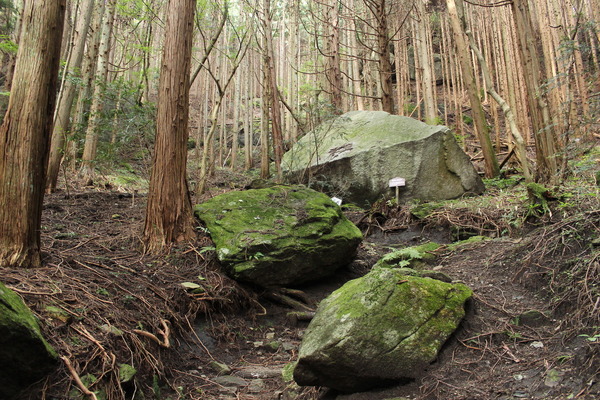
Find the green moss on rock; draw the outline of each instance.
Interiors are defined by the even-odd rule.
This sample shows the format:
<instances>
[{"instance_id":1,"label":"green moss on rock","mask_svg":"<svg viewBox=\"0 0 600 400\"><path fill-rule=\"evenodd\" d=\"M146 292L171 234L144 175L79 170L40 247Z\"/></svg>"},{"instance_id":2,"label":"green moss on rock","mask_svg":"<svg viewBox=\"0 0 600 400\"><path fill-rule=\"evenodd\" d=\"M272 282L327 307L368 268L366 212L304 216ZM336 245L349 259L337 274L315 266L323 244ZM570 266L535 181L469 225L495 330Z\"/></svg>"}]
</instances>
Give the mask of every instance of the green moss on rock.
<instances>
[{"instance_id":1,"label":"green moss on rock","mask_svg":"<svg viewBox=\"0 0 600 400\"><path fill-rule=\"evenodd\" d=\"M44 376L54 368L57 360L57 354L42 336L37 320L31 311L23 302L19 296L0 283L0 398L14 398L19 392Z\"/></svg>"},{"instance_id":2,"label":"green moss on rock","mask_svg":"<svg viewBox=\"0 0 600 400\"><path fill-rule=\"evenodd\" d=\"M195 215L205 224L216 247L218 259L233 278L264 286L284 285L317 279L330 274L337 268L350 262L362 237L361 233L343 214L340 208L326 195L302 186L278 186L223 194L195 207Z\"/></svg>"},{"instance_id":3,"label":"green moss on rock","mask_svg":"<svg viewBox=\"0 0 600 400\"><path fill-rule=\"evenodd\" d=\"M342 391L357 391L398 380L416 377L422 369L435 359L441 346L455 330L464 316L464 304L472 294L471 290L462 284L449 284L433 279L403 275L396 269L378 268L361 278L348 282L321 303L304 336L294 377L298 384L327 386Z\"/></svg>"},{"instance_id":4,"label":"green moss on rock","mask_svg":"<svg viewBox=\"0 0 600 400\"><path fill-rule=\"evenodd\" d=\"M489 238L484 236L476 235L477 236L472 236L467 239L455 242L448 245L447 244L447 249L451 251L456 251L472 244L479 243L486 240L489 240Z\"/></svg>"}]
</instances>

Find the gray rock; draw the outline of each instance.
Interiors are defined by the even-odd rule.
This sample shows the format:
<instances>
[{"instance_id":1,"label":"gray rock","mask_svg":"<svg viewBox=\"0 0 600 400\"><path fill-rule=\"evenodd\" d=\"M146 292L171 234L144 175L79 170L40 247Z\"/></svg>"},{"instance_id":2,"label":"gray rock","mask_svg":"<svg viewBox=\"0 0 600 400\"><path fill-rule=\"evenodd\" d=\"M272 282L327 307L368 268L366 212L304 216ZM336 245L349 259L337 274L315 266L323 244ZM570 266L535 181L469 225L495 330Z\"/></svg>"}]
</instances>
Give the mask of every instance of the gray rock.
<instances>
[{"instance_id":1,"label":"gray rock","mask_svg":"<svg viewBox=\"0 0 600 400\"><path fill-rule=\"evenodd\" d=\"M0 398L5 399L15 398L19 392L41 379L55 368L57 361L57 355L55 351L42 336L37 320L31 311L23 302L18 295L0 283Z\"/></svg>"},{"instance_id":2,"label":"gray rock","mask_svg":"<svg viewBox=\"0 0 600 400\"><path fill-rule=\"evenodd\" d=\"M471 290L462 284L450 284L429 278L406 276L394 269L376 268L363 277L349 282L321 302L314 318L308 326L300 348L298 362L294 372L294 380L300 385L325 386L344 392L356 392L405 379L416 378L427 365L435 359L442 345L456 329L464 314L464 303L472 294Z\"/></svg>"},{"instance_id":3,"label":"gray rock","mask_svg":"<svg viewBox=\"0 0 600 400\"><path fill-rule=\"evenodd\" d=\"M546 315L541 312L537 310L529 310L516 317L515 321L517 325L533 327L539 327L550 324L550 319Z\"/></svg>"},{"instance_id":4,"label":"gray rock","mask_svg":"<svg viewBox=\"0 0 600 400\"><path fill-rule=\"evenodd\" d=\"M261 379L256 379L252 381L251 381L247 391L250 393L261 393L265 388L265 384L263 380Z\"/></svg>"},{"instance_id":5,"label":"gray rock","mask_svg":"<svg viewBox=\"0 0 600 400\"><path fill-rule=\"evenodd\" d=\"M215 377L214 382L218 383L218 384L228 388L235 388L244 387L248 385L248 382L245 380L243 378L231 375L225 375L223 376Z\"/></svg>"},{"instance_id":6,"label":"gray rock","mask_svg":"<svg viewBox=\"0 0 600 400\"><path fill-rule=\"evenodd\" d=\"M235 373L243 378L250 379L263 379L279 377L282 375L282 368L271 368L259 366L249 367L242 368Z\"/></svg>"},{"instance_id":7,"label":"gray rock","mask_svg":"<svg viewBox=\"0 0 600 400\"><path fill-rule=\"evenodd\" d=\"M265 287L270 287L301 283L325 277L351 261L362 238L361 232L343 214L341 210L328 196L302 186L282 186L225 193L195 207L195 214L205 224L216 247L218 259L229 275L236 279Z\"/></svg>"},{"instance_id":8,"label":"gray rock","mask_svg":"<svg viewBox=\"0 0 600 400\"><path fill-rule=\"evenodd\" d=\"M396 116L380 111L353 111L325 123L299 140L283 158L282 167L289 181L305 183L326 189L330 195L342 197L344 201L364 206L371 204L383 196L395 197L395 193L389 186L389 179L400 177L405 179L406 185L400 189L400 202L416 199L426 201L453 199L468 194L480 194L486 189L468 157L458 145L451 131L445 126L432 126L407 117Z\"/></svg>"}]
</instances>

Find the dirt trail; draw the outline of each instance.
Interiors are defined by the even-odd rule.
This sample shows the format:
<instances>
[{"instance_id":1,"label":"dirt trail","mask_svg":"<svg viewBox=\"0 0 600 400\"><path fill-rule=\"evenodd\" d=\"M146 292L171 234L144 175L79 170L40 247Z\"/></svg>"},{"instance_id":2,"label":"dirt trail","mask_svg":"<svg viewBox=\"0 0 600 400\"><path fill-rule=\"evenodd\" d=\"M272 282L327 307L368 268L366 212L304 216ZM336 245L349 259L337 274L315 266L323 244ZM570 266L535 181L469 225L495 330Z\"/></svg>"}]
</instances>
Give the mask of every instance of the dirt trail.
<instances>
[{"instance_id":1,"label":"dirt trail","mask_svg":"<svg viewBox=\"0 0 600 400\"><path fill-rule=\"evenodd\" d=\"M348 395L317 388L295 388L281 379L281 369L295 358L307 322L291 320L286 314L291 310L262 298L260 291L235 283L220 273L208 237L175 250L169 256L153 257L140 253L139 235L143 224L144 199L116 192L78 192L66 197L63 192L46 197L42 235L46 267L38 270L0 270L2 280L21 294L43 322L44 333L61 354L69 357L92 390L98 390L91 377L102 382L109 399L130 398L142 390L148 398L173 399L387 399L400 396L409 399L594 399L600 397L597 376L598 345L568 330L568 315L558 319L542 318L517 325L515 318L532 309L551 316L548 289L540 271L523 262L532 255L531 238L503 238L478 242L453 252L441 250L431 266L472 287L475 296L464 324L423 377L407 385ZM384 234L374 228L361 246L357 260L330 280L301 288L315 304L349 279L363 275L376 260L391 249L431 241L450 243L450 230L438 227L403 227ZM24 398L38 399L42 389L47 398L78 398L74 382L62 364L53 376L29 392ZM119 363L133 364L138 370L136 381L118 384ZM195 292L181 286L185 282L195 282L204 288ZM64 311L62 315L47 311L50 304ZM223 366L214 362L225 364L231 371L221 376ZM157 340L138 332L151 333ZM168 340L169 348L158 345Z\"/></svg>"}]
</instances>

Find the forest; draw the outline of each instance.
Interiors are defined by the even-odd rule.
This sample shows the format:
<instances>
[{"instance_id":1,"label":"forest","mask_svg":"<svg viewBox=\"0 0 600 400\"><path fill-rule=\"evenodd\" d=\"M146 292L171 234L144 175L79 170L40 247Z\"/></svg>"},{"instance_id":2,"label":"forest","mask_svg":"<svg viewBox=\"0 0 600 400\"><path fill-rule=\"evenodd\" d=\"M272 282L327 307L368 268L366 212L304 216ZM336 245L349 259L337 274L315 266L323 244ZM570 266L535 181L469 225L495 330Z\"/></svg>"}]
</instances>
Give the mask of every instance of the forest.
<instances>
[{"instance_id":1,"label":"forest","mask_svg":"<svg viewBox=\"0 0 600 400\"><path fill-rule=\"evenodd\" d=\"M31 311L56 360L45 373L32 372L19 389L8 373L14 361L8 352L0 351L0 398L31 399L588 399L600 397L600 63L600 1L591 0L0 0L0 294L8 287ZM417 199L401 201L397 191L368 205L344 204L338 209L362 232L362 241L340 272L311 286L303 282L275 287L240 281L223 267L222 250L201 215L202 206L224 194L299 182L340 200L350 194L306 172L306 181L291 179L284 161L304 138L355 111L389 113L448 130L486 187L482 194L445 200ZM288 374L298 360L302 338L322 299L349 281L367 275L392 251L411 247L398 264L446 274L449 282L464 284L474 292L464 320L423 374L378 390L351 394L327 385L298 386ZM9 336L2 312L16 308L0 297L0 336ZM533 309L538 315L533 323L520 323ZM266 255L259 251L247 258L257 262ZM437 244L425 251L417 245Z\"/></svg>"}]
</instances>

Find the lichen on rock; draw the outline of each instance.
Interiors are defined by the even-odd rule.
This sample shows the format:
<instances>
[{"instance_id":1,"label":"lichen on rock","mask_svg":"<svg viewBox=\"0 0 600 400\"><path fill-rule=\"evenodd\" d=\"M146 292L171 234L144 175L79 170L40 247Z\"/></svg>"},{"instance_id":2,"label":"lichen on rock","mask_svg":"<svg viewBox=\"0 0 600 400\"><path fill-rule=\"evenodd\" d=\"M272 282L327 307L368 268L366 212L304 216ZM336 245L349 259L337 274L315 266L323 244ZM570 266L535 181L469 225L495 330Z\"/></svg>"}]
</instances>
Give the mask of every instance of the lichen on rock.
<instances>
[{"instance_id":1,"label":"lichen on rock","mask_svg":"<svg viewBox=\"0 0 600 400\"><path fill-rule=\"evenodd\" d=\"M442 345L456 329L465 314L464 305L473 292L463 284L451 284L428 278L404 275L394 268L376 268L364 277L350 281L322 301L304 336L294 374L297 384L325 386L347 392L364 390L391 382L414 378L430 363L435 359Z\"/></svg>"},{"instance_id":2,"label":"lichen on rock","mask_svg":"<svg viewBox=\"0 0 600 400\"><path fill-rule=\"evenodd\" d=\"M15 398L19 392L43 377L53 369L57 361L57 354L42 336L37 320L31 310L26 306L18 295L0 283L0 398Z\"/></svg>"},{"instance_id":3,"label":"lichen on rock","mask_svg":"<svg viewBox=\"0 0 600 400\"><path fill-rule=\"evenodd\" d=\"M348 202L363 206L369 206L381 198L393 196L388 181L399 176L405 179L405 185L399 192L399 202L405 203L412 199L427 201L443 200L461 197L467 194L480 194L486 189L468 157L457 143L452 132L446 126L433 126L408 117L392 115L382 111L352 111L325 122L301 138L282 159L282 168L289 182L299 182L321 187L332 195L340 195Z\"/></svg>"},{"instance_id":4,"label":"lichen on rock","mask_svg":"<svg viewBox=\"0 0 600 400\"><path fill-rule=\"evenodd\" d=\"M318 279L331 274L338 268L351 261L362 238L362 234L343 214L340 208L328 196L302 186L277 185L272 187L227 193L213 198L195 207L195 214L206 226L216 247L218 259L231 277L265 287L300 283Z\"/></svg>"}]
</instances>

